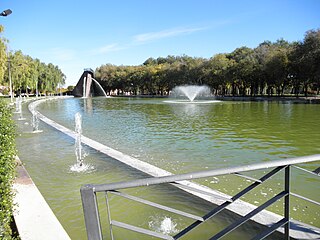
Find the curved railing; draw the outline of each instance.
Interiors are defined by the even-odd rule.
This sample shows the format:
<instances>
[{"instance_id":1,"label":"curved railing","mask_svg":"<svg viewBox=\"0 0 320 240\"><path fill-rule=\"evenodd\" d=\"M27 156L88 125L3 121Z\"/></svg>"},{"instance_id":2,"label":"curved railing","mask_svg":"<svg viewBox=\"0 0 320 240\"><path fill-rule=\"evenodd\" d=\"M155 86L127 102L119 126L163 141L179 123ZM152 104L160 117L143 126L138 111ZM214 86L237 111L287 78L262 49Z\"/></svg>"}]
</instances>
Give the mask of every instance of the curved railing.
<instances>
[{"instance_id":1,"label":"curved railing","mask_svg":"<svg viewBox=\"0 0 320 240\"><path fill-rule=\"evenodd\" d=\"M291 191L290 188L294 184L290 176L291 167L294 167L313 175L319 176L320 167L311 172L295 165L297 164L313 162L320 160L320 154L316 155L281 160L235 167L226 168L161 177L148 178L130 181L107 184L91 185L86 185L81 188L81 193L87 231L88 239L102 239L101 227L99 213L96 196L97 192L104 192L107 200L106 202L108 211L111 240L113 237L112 226L115 226L159 238L164 239L179 239L187 234L195 228L213 217L251 191L282 170L285 172L284 177L284 189L263 204L252 209L230 225L213 236L209 239L220 239L255 216L262 213L268 207L280 199L284 199L284 215L273 219L273 223L266 230L252 239L262 239L279 229L284 233L284 239L288 239L291 237L302 239L319 239L320 235L320 229L296 221L290 220L290 196L294 196L314 204L319 207L320 203ZM182 181L195 179L225 175L229 175L234 174L238 176L250 179L253 183L230 198L226 198L223 202L204 215L202 216L197 216L175 209L145 200L138 197L129 195L119 191L122 189L155 185L164 183L168 183L181 187ZM175 235L171 236L163 234L114 220L111 218L108 194L113 194L157 208L193 219L194 222ZM254 179L245 175L243 173L262 169L271 170L259 179ZM188 188L188 190L197 191L197 189ZM201 194L206 194L203 190ZM221 196L217 195L217 196L220 200ZM301 230L296 231L297 227ZM209 191L207 194L212 195Z\"/></svg>"}]
</instances>

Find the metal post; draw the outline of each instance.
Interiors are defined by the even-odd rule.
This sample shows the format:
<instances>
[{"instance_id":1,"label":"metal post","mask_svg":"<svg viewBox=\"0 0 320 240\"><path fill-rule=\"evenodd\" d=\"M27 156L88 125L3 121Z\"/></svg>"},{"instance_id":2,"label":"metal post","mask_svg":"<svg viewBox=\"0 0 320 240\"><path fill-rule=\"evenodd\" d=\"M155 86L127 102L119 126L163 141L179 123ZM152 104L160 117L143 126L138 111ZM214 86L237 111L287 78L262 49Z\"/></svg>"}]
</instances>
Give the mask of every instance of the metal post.
<instances>
[{"instance_id":1,"label":"metal post","mask_svg":"<svg viewBox=\"0 0 320 240\"><path fill-rule=\"evenodd\" d=\"M285 192L289 194L285 196L284 201L284 216L287 221L288 221L286 225L285 223L284 229L285 227L285 239L289 240L290 238L290 165L288 165L285 169Z\"/></svg>"},{"instance_id":2,"label":"metal post","mask_svg":"<svg viewBox=\"0 0 320 240\"><path fill-rule=\"evenodd\" d=\"M108 192L105 193L106 199L106 200L108 215L109 224L110 228L109 226L110 232L111 240L114 240L113 233L112 225L112 221L110 207L108 197Z\"/></svg>"},{"instance_id":3,"label":"metal post","mask_svg":"<svg viewBox=\"0 0 320 240\"><path fill-rule=\"evenodd\" d=\"M88 240L102 240L102 236L101 227L98 209L97 201L93 186L91 185L85 185L80 189L82 201L84 214L86 228L87 230L87 234Z\"/></svg>"}]
</instances>

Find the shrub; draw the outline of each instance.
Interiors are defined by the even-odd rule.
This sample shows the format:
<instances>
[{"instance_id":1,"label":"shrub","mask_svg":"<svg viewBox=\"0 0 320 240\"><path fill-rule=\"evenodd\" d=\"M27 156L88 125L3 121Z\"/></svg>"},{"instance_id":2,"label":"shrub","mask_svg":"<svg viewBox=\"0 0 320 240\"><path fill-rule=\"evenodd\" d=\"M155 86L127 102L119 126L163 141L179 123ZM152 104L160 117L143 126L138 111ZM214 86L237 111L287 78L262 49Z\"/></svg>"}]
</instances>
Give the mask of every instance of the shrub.
<instances>
[{"instance_id":1,"label":"shrub","mask_svg":"<svg viewBox=\"0 0 320 240\"><path fill-rule=\"evenodd\" d=\"M7 103L0 99L0 239L11 239L12 232L10 224L11 224L13 217L13 200L14 194L12 189L13 183L15 176L16 171L15 170L16 165L15 162L16 151L15 142L15 126L12 117L12 112Z\"/></svg>"}]
</instances>

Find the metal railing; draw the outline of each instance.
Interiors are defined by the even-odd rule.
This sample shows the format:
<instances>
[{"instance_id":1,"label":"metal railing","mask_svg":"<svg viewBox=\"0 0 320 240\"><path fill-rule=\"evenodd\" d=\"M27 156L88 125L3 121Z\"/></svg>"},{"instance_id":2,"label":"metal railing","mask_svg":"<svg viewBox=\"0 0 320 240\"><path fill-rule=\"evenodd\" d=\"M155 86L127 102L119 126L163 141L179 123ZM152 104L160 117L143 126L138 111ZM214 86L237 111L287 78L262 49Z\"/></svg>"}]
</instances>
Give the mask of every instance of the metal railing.
<instances>
[{"instance_id":1,"label":"metal railing","mask_svg":"<svg viewBox=\"0 0 320 240\"><path fill-rule=\"evenodd\" d=\"M291 234L290 230L294 224L290 219L290 195L309 202L319 207L320 203L316 201L290 191L290 188L293 183L290 172L292 167L296 168L319 177L320 167L312 171L304 169L294 165L299 164L320 161L320 154L316 155L267 162L235 167L195 172L184 174L147 178L124 182L120 182L108 184L86 185L82 186L81 191L81 195L88 240L102 240L102 230L96 193L101 192L105 193L108 216L107 220L109 224L111 239L114 239L112 227L114 226L155 237L162 239L179 239L187 234L231 205L245 195L262 184L280 171L284 171L284 187L281 191L261 205L256 207L246 214L210 238L211 239L219 239L231 232L263 211L278 200L283 199L284 204L284 212L283 216L252 239L263 239L281 228L284 229L283 233L284 239L289 239ZM108 193L128 199L189 218L194 220L191 224L173 236L168 235L114 220L111 217ZM164 183L168 183L190 192L201 192L201 194L207 194L220 200L223 199L222 204L214 206L209 212L202 216L197 216L189 213L156 203L118 191L124 189L155 185ZM229 198L218 194L216 195L185 184L188 180L227 175L231 174L250 179L252 183L236 194ZM257 179L244 175L244 172L256 171L254 170L271 170L263 176ZM314 227L312 231L320 236L319 228ZM311 226L305 225L309 232Z\"/></svg>"}]
</instances>

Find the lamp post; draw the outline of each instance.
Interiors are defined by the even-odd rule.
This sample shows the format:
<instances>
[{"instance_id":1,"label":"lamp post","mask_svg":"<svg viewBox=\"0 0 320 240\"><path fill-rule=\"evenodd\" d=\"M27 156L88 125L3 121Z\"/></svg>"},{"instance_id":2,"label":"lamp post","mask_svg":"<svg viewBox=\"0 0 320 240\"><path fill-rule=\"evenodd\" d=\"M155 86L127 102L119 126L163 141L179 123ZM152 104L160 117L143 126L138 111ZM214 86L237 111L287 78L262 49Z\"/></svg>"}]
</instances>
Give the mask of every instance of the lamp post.
<instances>
[{"instance_id":1,"label":"lamp post","mask_svg":"<svg viewBox=\"0 0 320 240\"><path fill-rule=\"evenodd\" d=\"M8 66L9 78L10 90L11 104L13 101L12 87L11 74L10 67L10 63L9 52L8 55ZM12 13L13 12L9 9L6 9L8 10L3 10L5 11L1 12L0 16L6 17Z\"/></svg>"},{"instance_id":2,"label":"lamp post","mask_svg":"<svg viewBox=\"0 0 320 240\"><path fill-rule=\"evenodd\" d=\"M6 17L7 16L11 14L13 12L9 9L6 10L2 11L4 12L1 12L0 16Z\"/></svg>"},{"instance_id":3,"label":"lamp post","mask_svg":"<svg viewBox=\"0 0 320 240\"><path fill-rule=\"evenodd\" d=\"M11 62L9 52L8 55L8 71L9 77L10 93L11 103L13 103L13 91L12 87L11 72Z\"/></svg>"}]
</instances>

